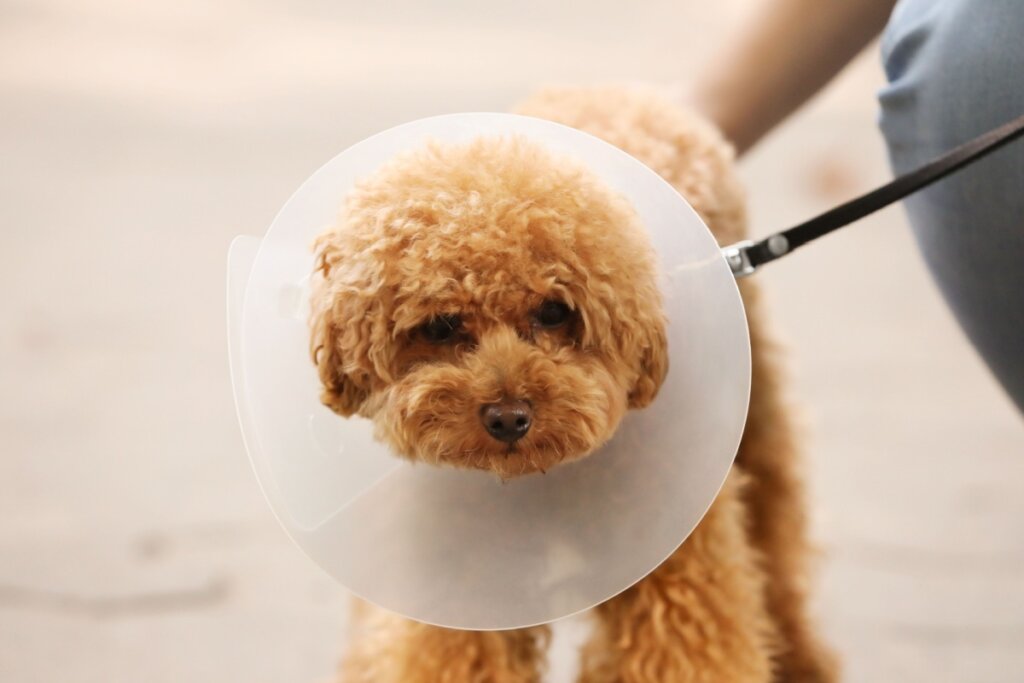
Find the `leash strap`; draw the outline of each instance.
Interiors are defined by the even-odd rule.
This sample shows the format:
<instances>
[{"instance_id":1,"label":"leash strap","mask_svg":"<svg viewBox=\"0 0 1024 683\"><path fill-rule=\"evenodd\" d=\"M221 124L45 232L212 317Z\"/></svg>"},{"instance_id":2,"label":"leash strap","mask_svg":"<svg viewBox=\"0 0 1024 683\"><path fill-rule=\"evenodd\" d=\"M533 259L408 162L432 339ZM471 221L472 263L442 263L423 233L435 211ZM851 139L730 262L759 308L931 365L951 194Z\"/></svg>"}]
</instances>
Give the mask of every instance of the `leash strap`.
<instances>
[{"instance_id":1,"label":"leash strap","mask_svg":"<svg viewBox=\"0 0 1024 683\"><path fill-rule=\"evenodd\" d=\"M771 235L759 241L744 241L723 248L723 254L737 279L749 275L761 266L784 256L804 245L881 209L951 174L1024 135L1024 114L962 145L868 193L849 201L791 228Z\"/></svg>"}]
</instances>

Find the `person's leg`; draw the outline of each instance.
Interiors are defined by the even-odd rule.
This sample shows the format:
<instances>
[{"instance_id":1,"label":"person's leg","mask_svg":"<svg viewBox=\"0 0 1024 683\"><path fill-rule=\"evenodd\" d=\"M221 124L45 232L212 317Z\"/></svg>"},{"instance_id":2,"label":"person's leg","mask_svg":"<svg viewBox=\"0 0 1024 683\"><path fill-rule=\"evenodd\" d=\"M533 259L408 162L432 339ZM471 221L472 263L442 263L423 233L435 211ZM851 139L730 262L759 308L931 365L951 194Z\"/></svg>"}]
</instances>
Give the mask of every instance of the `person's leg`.
<instances>
[{"instance_id":1,"label":"person's leg","mask_svg":"<svg viewBox=\"0 0 1024 683\"><path fill-rule=\"evenodd\" d=\"M1024 1L1008 0L900 0L882 37L882 55L889 84L880 91L881 123L895 174L905 172L957 145L1024 113ZM1024 141L1018 141L970 167L907 199L904 204L916 239L933 276L963 329L1019 408L1024 412Z\"/></svg>"}]
</instances>

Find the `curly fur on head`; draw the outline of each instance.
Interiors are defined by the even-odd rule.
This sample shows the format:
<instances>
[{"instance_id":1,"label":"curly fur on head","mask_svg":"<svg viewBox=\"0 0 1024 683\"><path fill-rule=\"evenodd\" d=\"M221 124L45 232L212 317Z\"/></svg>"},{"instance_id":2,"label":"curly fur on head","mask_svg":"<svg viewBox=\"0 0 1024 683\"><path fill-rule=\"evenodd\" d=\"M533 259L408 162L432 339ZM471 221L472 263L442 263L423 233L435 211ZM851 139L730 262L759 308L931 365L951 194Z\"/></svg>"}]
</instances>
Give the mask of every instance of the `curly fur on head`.
<instances>
[{"instance_id":1,"label":"curly fur on head","mask_svg":"<svg viewBox=\"0 0 1024 683\"><path fill-rule=\"evenodd\" d=\"M322 401L340 415L358 414L374 419L379 437L411 459L494 471L504 478L542 470L589 454L613 434L627 408L646 406L655 396L667 370L665 325L651 247L633 208L582 167L519 137L489 137L458 145L433 143L391 161L357 186L346 199L338 224L317 238L318 271L313 294L311 349L323 384ZM480 418L483 406L522 400L532 411L532 422L526 435L510 444L491 436Z\"/></svg>"}]
</instances>

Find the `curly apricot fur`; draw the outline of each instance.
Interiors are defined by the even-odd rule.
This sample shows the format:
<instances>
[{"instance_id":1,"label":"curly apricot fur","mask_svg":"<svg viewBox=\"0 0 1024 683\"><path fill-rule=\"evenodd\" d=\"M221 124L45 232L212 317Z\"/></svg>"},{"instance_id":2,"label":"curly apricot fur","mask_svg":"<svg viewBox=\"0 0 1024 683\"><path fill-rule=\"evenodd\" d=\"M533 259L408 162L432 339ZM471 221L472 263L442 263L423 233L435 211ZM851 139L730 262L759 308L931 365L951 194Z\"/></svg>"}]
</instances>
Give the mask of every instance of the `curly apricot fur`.
<instances>
[{"instance_id":1,"label":"curly apricot fur","mask_svg":"<svg viewBox=\"0 0 1024 683\"><path fill-rule=\"evenodd\" d=\"M667 370L665 327L650 245L632 207L583 168L524 139L496 137L459 145L431 144L391 161L357 186L348 196L338 223L316 240L320 275L315 283L312 350L324 386L323 403L345 416L357 413L375 420L378 435L402 455L417 460L490 470L504 477L541 471L588 454L611 437L627 407L642 407L653 399ZM488 435L478 417L480 406L505 399L527 400L533 407L533 427L511 448ZM435 317L457 315L463 326L452 344L434 345L419 338L415 330ZM530 318L545 300L567 304L575 321L553 331L536 325Z\"/></svg>"},{"instance_id":2,"label":"curly apricot fur","mask_svg":"<svg viewBox=\"0 0 1024 683\"><path fill-rule=\"evenodd\" d=\"M342 416L358 412L377 421L378 434L410 458L493 470L503 477L532 472L587 453L610 436L624 410L651 402L666 371L664 328L646 240L630 208L581 170L512 138L455 148L436 146L396 161L359 187L346 206L339 225L318 240L320 280L314 293L312 350L324 384L323 401ZM806 612L808 548L796 433L782 392L776 346L764 329L762 305L752 282L741 284L751 330L753 377L748 423L732 474L711 509L684 544L650 576L594 610L595 630L583 653L579 683L828 683L838 678L833 658L819 643ZM723 244L735 241L745 234L744 203L732 166L732 153L715 129L654 91L608 87L548 89L529 99L519 111L580 128L619 146L661 174L687 198ZM543 673L547 628L497 632L455 631L414 623L363 605L354 618L356 632L341 672L344 683L538 683ZM473 411L475 405L509 394L536 396L539 425L529 448L506 454L485 440ZM464 337L445 348L426 348L408 333L429 316L456 312L465 317ZM544 297L560 298L579 311L575 326L557 334L539 333L523 322Z\"/></svg>"}]
</instances>

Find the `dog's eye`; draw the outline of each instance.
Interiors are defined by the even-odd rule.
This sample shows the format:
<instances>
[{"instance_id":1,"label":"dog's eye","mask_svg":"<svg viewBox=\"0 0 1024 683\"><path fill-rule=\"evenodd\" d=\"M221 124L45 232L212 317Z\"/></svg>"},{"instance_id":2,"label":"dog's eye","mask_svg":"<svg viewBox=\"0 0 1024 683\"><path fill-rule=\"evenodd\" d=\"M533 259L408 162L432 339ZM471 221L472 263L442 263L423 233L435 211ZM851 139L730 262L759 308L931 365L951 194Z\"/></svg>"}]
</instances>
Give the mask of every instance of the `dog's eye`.
<instances>
[{"instance_id":1,"label":"dog's eye","mask_svg":"<svg viewBox=\"0 0 1024 683\"><path fill-rule=\"evenodd\" d=\"M534 317L538 325L543 328L556 328L566 323L570 317L571 309L564 303L556 301L545 301L536 312Z\"/></svg>"},{"instance_id":2,"label":"dog's eye","mask_svg":"<svg viewBox=\"0 0 1024 683\"><path fill-rule=\"evenodd\" d=\"M460 317L456 315L443 315L432 318L430 321L421 325L417 328L420 335L427 341L433 344L444 344L455 340L459 331L462 327L462 321Z\"/></svg>"}]
</instances>

